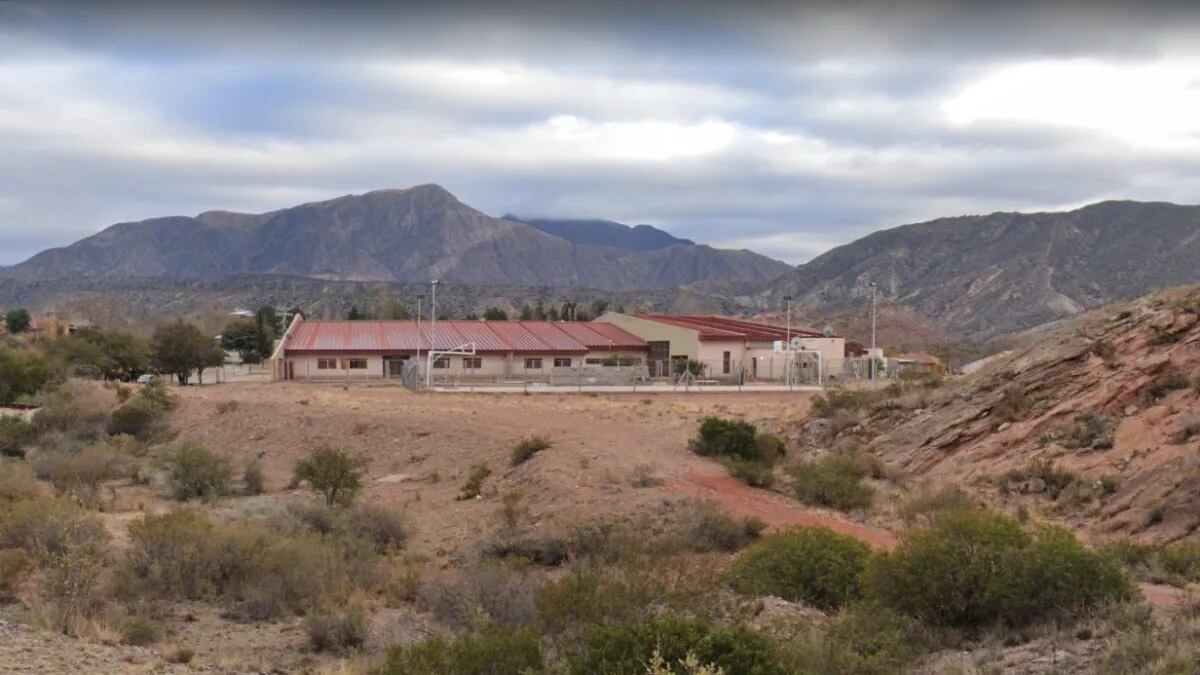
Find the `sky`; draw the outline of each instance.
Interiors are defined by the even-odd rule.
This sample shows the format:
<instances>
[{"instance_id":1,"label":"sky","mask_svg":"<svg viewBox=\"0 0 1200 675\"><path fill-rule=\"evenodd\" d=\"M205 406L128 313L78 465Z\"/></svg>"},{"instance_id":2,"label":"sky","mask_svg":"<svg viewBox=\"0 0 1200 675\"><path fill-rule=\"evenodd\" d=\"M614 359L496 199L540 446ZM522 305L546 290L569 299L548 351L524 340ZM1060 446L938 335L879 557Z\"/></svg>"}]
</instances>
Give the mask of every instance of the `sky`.
<instances>
[{"instance_id":1,"label":"sky","mask_svg":"<svg viewBox=\"0 0 1200 675\"><path fill-rule=\"evenodd\" d=\"M114 223L217 209L259 212L376 189L438 183L475 208L496 216L599 218L656 225L677 235L721 247L748 248L795 264L878 229L957 214L1067 209L1110 198L1200 204L1200 3L1144 3L1128 8L1100 3L841 3L831 4L663 2L408 3L208 3L0 0L0 266L90 235Z\"/></svg>"}]
</instances>

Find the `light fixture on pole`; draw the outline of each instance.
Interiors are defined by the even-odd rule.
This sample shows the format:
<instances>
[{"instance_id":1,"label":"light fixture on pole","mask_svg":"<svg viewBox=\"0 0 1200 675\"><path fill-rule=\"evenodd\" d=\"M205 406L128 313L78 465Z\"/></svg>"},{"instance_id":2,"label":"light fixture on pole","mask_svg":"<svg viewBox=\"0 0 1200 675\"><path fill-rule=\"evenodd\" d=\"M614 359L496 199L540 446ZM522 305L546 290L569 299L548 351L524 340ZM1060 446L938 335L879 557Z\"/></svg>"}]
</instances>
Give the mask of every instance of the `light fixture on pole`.
<instances>
[{"instance_id":1,"label":"light fixture on pole","mask_svg":"<svg viewBox=\"0 0 1200 675\"><path fill-rule=\"evenodd\" d=\"M791 317L791 307L792 295L787 295L783 298L786 304L786 338L784 347L785 353L785 364L786 372L785 381L790 388L792 376L791 339L790 331Z\"/></svg>"},{"instance_id":2,"label":"light fixture on pole","mask_svg":"<svg viewBox=\"0 0 1200 675\"><path fill-rule=\"evenodd\" d=\"M433 353L437 346L436 339L436 291L439 281L435 278L431 283L431 335L426 368L426 387L431 385L433 361Z\"/></svg>"},{"instance_id":3,"label":"light fixture on pole","mask_svg":"<svg viewBox=\"0 0 1200 675\"><path fill-rule=\"evenodd\" d=\"M876 379L876 367L877 359L875 351L876 347L876 305L877 283L873 281L868 284L871 292L871 334L869 358L869 379L873 380Z\"/></svg>"}]
</instances>

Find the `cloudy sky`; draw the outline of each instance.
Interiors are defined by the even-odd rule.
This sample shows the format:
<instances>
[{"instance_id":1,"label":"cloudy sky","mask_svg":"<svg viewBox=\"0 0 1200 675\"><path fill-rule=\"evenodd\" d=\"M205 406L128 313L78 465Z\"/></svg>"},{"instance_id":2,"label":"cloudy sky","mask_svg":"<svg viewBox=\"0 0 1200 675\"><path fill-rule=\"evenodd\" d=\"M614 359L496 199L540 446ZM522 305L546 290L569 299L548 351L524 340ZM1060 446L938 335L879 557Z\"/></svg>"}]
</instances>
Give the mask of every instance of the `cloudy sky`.
<instances>
[{"instance_id":1,"label":"cloudy sky","mask_svg":"<svg viewBox=\"0 0 1200 675\"><path fill-rule=\"evenodd\" d=\"M482 3L438 11L399 3L315 5L251 2L234 5L0 0L0 264L15 263L46 247L64 245L116 222L215 209L261 211L368 190L437 182L469 204L494 215L593 217L652 224L704 243L743 247L797 263L878 228L942 216L1008 210L1052 210L1113 198L1200 202L1200 11L1185 4L1140 5L1132 11L1080 4L906 3L792 7L784 3L741 3L738 10L700 2Z\"/></svg>"}]
</instances>

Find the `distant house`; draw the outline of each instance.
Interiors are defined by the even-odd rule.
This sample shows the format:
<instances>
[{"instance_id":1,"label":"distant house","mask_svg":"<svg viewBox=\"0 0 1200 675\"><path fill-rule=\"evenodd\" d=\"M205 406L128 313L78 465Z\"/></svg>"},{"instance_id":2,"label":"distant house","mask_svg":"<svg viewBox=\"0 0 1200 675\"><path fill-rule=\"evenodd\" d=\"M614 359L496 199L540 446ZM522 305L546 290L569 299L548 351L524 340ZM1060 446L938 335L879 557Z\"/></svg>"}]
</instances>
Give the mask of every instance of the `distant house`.
<instances>
[{"instance_id":1,"label":"distant house","mask_svg":"<svg viewBox=\"0 0 1200 675\"><path fill-rule=\"evenodd\" d=\"M840 373L846 355L845 338L795 327L787 327L716 316L606 313L593 323L611 323L646 341L648 363L651 376L668 376L683 371L691 363L700 365L702 377L727 382L736 382L760 380L775 381L786 379L788 367L799 369L804 377L815 381L818 367L824 375ZM808 359L782 353L777 344L787 341L804 352Z\"/></svg>"},{"instance_id":2,"label":"distant house","mask_svg":"<svg viewBox=\"0 0 1200 675\"><path fill-rule=\"evenodd\" d=\"M30 321L29 334L31 339L35 341L51 341L68 336L79 330L92 327L92 322L85 319L66 319L55 313L48 313L32 317Z\"/></svg>"},{"instance_id":3,"label":"distant house","mask_svg":"<svg viewBox=\"0 0 1200 675\"><path fill-rule=\"evenodd\" d=\"M577 322L523 321L473 321L451 320L418 323L413 320L379 321L306 321L298 315L280 341L273 356L275 380L361 380L398 379L413 368L424 378L430 349L445 351L472 346L475 354L444 354L431 363L433 376L469 380L538 380L589 370L601 370L615 366L644 366L647 342L615 325Z\"/></svg>"}]
</instances>

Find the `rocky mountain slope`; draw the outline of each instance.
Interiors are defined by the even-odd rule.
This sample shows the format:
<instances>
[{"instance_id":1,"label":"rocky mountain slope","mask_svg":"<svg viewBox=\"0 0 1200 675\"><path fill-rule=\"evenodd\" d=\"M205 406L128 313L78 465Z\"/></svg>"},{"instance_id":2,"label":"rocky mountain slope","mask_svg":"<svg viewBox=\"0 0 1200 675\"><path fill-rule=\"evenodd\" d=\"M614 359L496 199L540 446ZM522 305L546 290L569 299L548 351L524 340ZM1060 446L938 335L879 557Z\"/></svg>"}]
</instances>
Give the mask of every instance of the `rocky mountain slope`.
<instances>
[{"instance_id":1,"label":"rocky mountain slope","mask_svg":"<svg viewBox=\"0 0 1200 675\"><path fill-rule=\"evenodd\" d=\"M783 295L793 295L800 305L824 309L864 304L869 296L868 282L877 282L881 296L907 305L943 328L983 339L1074 315L1116 300L1138 297L1155 289L1200 281L1200 206L1121 201L1100 203L1065 213L1006 213L948 218L881 231L825 253L768 285L758 300L776 307Z\"/></svg>"},{"instance_id":2,"label":"rocky mountain slope","mask_svg":"<svg viewBox=\"0 0 1200 675\"><path fill-rule=\"evenodd\" d=\"M47 251L2 272L0 276L22 282L102 276L202 278L244 274L278 274L356 280L421 281L438 278L457 283L586 286L610 289L674 287L710 278L762 283L790 270L786 264L748 251L719 250L683 241L652 249L576 242L523 223L490 217L468 206L437 185L425 185L403 190L383 190L254 215L219 211L118 224L70 246Z\"/></svg>"},{"instance_id":3,"label":"rocky mountain slope","mask_svg":"<svg viewBox=\"0 0 1200 675\"><path fill-rule=\"evenodd\" d=\"M869 450L898 473L938 485L955 484L1008 510L1028 512L1073 525L1098 541L1120 534L1157 544L1196 536L1200 525L1200 286L1168 291L1087 314L1073 324L1032 338L1029 344L957 383L937 391L929 400L876 408L865 425L888 430L871 441Z\"/></svg>"}]
</instances>

